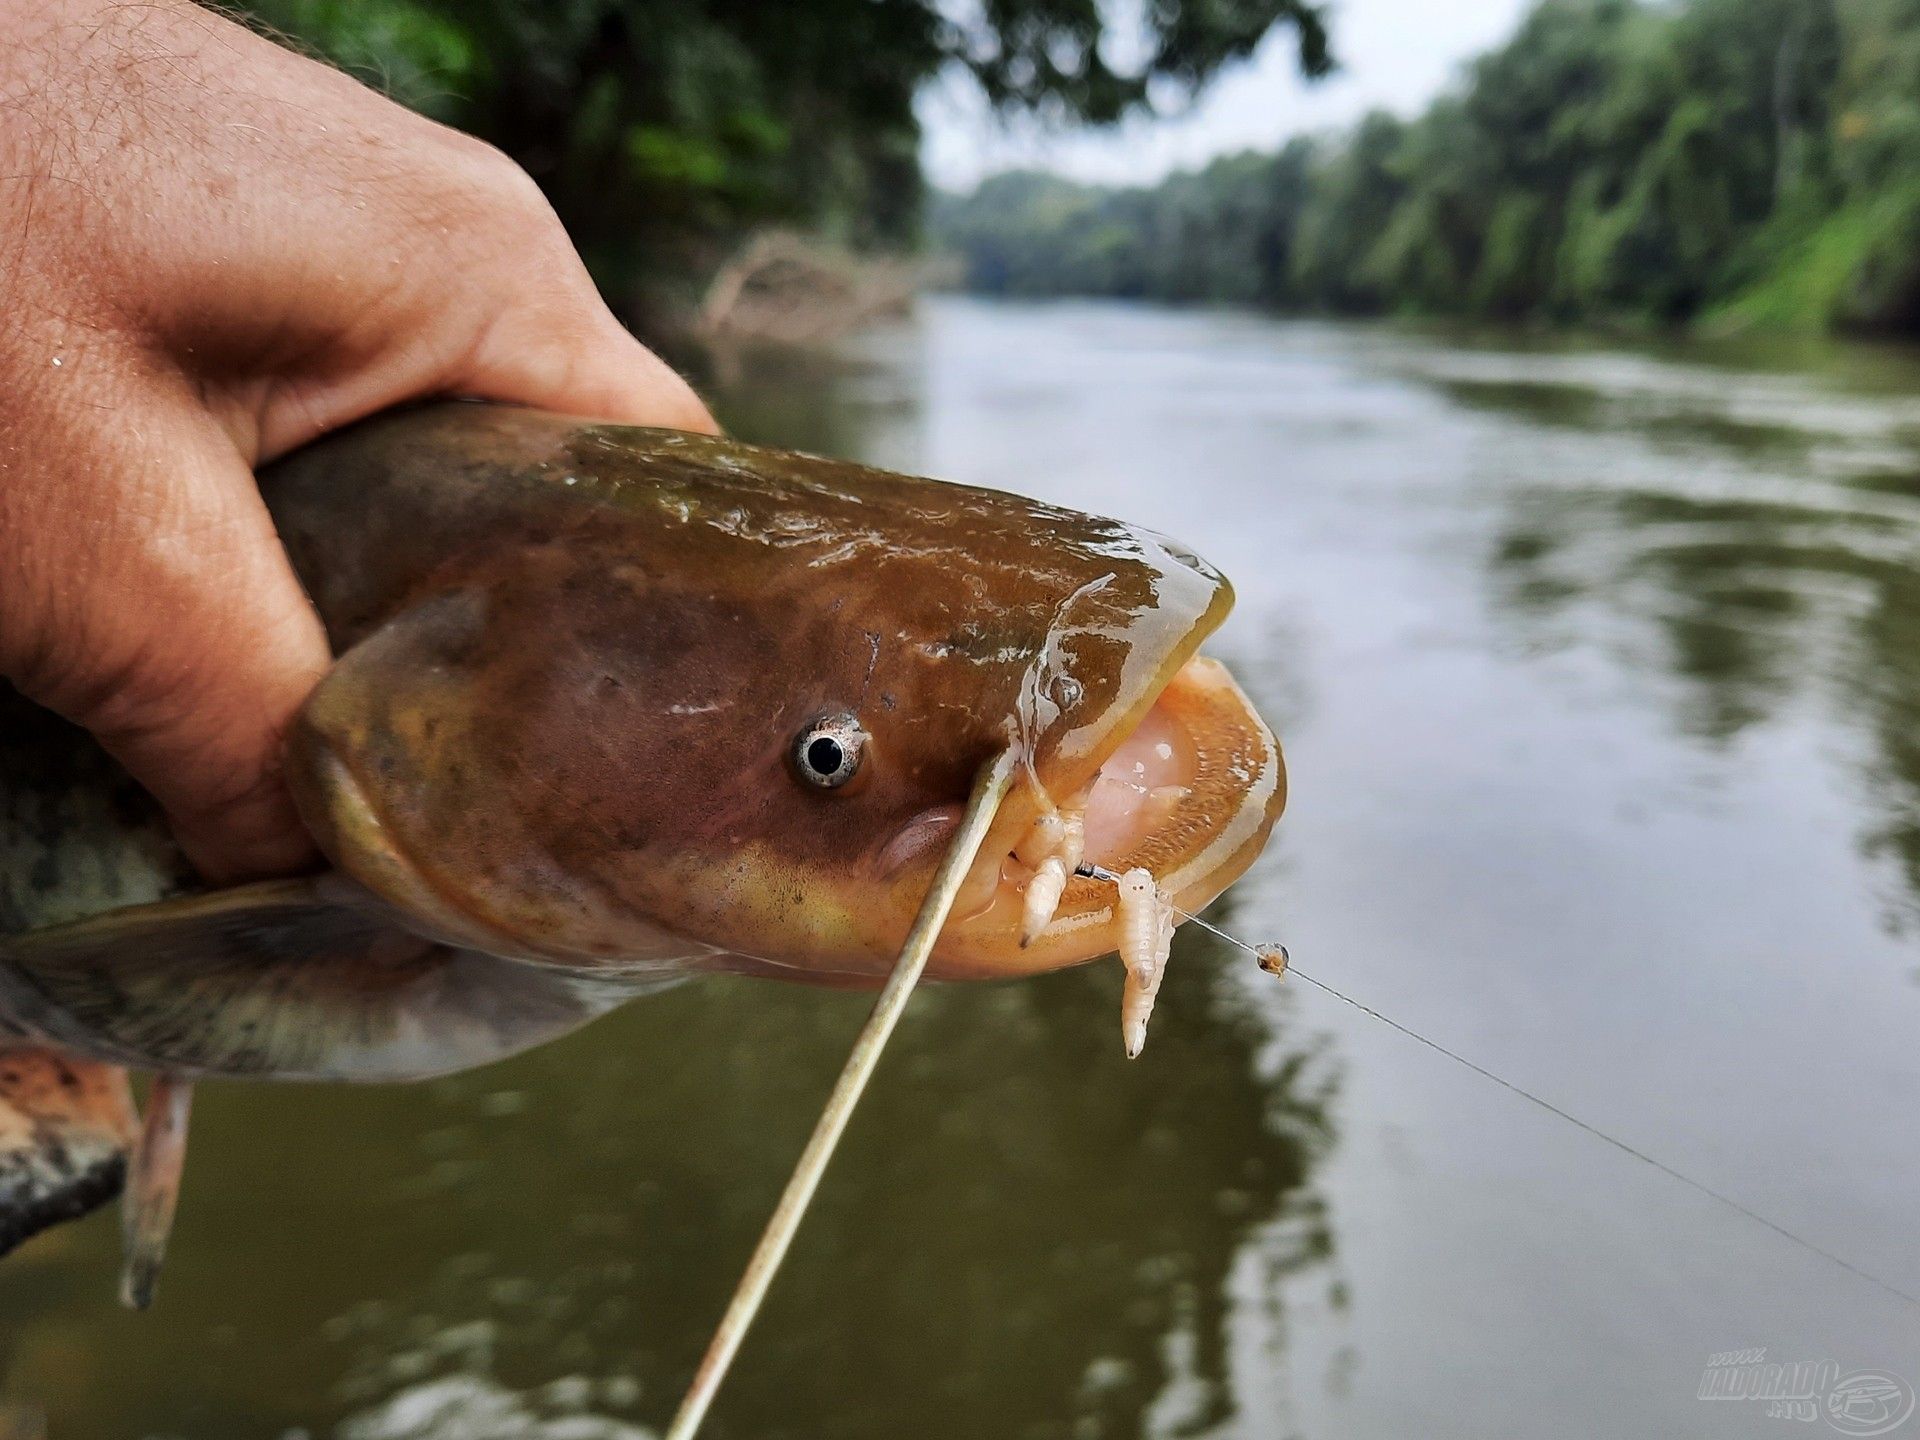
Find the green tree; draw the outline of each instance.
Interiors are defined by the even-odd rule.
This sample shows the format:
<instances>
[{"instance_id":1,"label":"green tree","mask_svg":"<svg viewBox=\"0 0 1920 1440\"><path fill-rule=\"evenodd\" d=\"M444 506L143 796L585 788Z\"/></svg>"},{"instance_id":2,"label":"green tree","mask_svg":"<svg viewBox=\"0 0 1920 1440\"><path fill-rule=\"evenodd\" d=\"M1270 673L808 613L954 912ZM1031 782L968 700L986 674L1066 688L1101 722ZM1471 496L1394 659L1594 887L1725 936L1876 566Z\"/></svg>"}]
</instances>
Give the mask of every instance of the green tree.
<instances>
[{"instance_id":1,"label":"green tree","mask_svg":"<svg viewBox=\"0 0 1920 1440\"><path fill-rule=\"evenodd\" d=\"M1920 330L1920 0L1541 0L1505 44L1471 64L1460 86L1411 122L1373 114L1345 135L1292 145L1275 157L1241 156L1145 190L1074 190L1075 212L1102 216L1101 256L1147 256L1124 275L1083 255L1077 231L1022 230L1024 289L1260 302L1277 308L1620 321ZM991 216L957 200L941 206L941 238L972 259L1000 225L1021 225L1004 196Z\"/></svg>"},{"instance_id":2,"label":"green tree","mask_svg":"<svg viewBox=\"0 0 1920 1440\"><path fill-rule=\"evenodd\" d=\"M1112 60L1111 19L1099 0L988 0L965 22L935 0L820 0L799 6L748 0L249 0L253 15L389 89L402 100L500 145L541 183L602 282L621 294L662 273L698 273L743 230L774 222L803 225L855 244L903 244L914 238L922 206L915 95L934 76L956 70L971 76L995 106L1099 125L1197 92L1225 66L1249 54L1277 26L1293 27L1303 69L1320 74L1330 65L1320 8L1308 0L1149 0L1141 13L1145 41L1136 65Z\"/></svg>"}]
</instances>

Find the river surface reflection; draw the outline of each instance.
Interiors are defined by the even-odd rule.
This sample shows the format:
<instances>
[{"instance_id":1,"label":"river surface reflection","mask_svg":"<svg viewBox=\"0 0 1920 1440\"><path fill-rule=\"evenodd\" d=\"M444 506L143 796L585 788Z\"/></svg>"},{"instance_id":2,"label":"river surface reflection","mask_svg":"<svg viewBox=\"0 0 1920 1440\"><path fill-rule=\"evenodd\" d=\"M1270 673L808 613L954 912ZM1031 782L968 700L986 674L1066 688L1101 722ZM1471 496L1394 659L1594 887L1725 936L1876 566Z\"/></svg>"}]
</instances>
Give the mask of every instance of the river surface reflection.
<instances>
[{"instance_id":1,"label":"river surface reflection","mask_svg":"<svg viewBox=\"0 0 1920 1440\"><path fill-rule=\"evenodd\" d=\"M1150 524L1186 540L1235 578L1241 604L1216 644L1286 740L1295 797L1271 850L1220 910L1241 934L1286 939L1301 966L1909 1291L1920 1292L1920 936L1920 364L1898 352L1556 344L1086 305L1002 306L946 299L829 362L744 364L724 380L719 408L740 434L1021 491ZM1183 931L1142 1061L1120 1058L1117 967L919 996L711 1424L714 1436L942 1437L1752 1435L1772 1426L1755 1402L1696 1399L1710 1354L1743 1347L1920 1379L1920 1312L1312 990L1275 983L1205 935ZM634 1437L669 1412L867 1003L864 998L720 980L668 992L518 1062L423 1088L382 1091L208 1087L163 1301L147 1318L113 1308L110 1219L56 1233L0 1269L0 1377L13 1404L50 1411L58 1437Z\"/></svg>"}]
</instances>

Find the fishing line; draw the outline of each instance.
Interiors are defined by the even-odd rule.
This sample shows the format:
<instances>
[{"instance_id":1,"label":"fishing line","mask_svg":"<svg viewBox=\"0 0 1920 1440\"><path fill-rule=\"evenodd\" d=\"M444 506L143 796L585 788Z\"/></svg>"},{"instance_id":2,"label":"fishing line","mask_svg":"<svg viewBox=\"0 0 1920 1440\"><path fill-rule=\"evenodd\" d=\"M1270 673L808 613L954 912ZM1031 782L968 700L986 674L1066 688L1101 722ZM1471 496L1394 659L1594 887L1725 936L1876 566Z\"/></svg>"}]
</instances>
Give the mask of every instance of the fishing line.
<instances>
[{"instance_id":1,"label":"fishing line","mask_svg":"<svg viewBox=\"0 0 1920 1440\"><path fill-rule=\"evenodd\" d=\"M1175 914L1255 957L1269 973L1297 978L1500 1087L1514 1095L1727 1208L1793 1244L1920 1310L1920 1298L1760 1213L1731 1196L1691 1176L1572 1113L1519 1084L1500 1075L1293 965L1283 945L1254 946L1173 905ZM1084 863L1074 873L1090 878L1117 883L1118 875L1104 867Z\"/></svg>"}]
</instances>

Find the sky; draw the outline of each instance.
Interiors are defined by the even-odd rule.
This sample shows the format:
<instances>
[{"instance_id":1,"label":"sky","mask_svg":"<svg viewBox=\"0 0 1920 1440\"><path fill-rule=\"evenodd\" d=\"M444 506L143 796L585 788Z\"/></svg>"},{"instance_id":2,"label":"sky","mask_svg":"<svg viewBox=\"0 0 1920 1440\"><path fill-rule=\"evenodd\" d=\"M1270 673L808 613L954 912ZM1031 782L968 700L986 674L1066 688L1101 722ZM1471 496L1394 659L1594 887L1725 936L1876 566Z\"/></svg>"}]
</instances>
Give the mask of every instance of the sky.
<instances>
[{"instance_id":1,"label":"sky","mask_svg":"<svg viewBox=\"0 0 1920 1440\"><path fill-rule=\"evenodd\" d=\"M1415 114L1456 76L1463 62L1508 37L1534 0L1338 0L1331 16L1333 47L1341 69L1319 82L1304 81L1298 73L1292 31L1277 29L1249 61L1221 75L1193 108L1179 115L1138 119L1106 132L1053 129L999 121L989 114L977 91L957 78L939 84L922 96L923 158L929 178L944 188L966 190L986 175L1012 167L1039 166L1100 183L1145 183L1174 169L1196 166L1221 153L1252 147L1270 150L1293 135L1346 125L1374 107Z\"/></svg>"}]
</instances>

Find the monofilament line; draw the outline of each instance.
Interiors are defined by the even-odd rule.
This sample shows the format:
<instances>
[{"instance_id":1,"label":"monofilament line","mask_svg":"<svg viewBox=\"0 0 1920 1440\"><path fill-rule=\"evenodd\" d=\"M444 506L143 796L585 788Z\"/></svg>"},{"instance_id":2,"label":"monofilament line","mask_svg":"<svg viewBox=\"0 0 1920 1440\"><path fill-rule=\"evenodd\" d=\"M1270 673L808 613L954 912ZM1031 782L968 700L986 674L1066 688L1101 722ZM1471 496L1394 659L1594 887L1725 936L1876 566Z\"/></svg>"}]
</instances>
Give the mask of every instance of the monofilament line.
<instances>
[{"instance_id":1,"label":"monofilament line","mask_svg":"<svg viewBox=\"0 0 1920 1440\"><path fill-rule=\"evenodd\" d=\"M982 769L976 779L961 822L890 975L852 1049L663 1440L690 1440L696 1433L786 1253L858 1101L926 965L938 936L1003 799L1015 769L1014 753L1007 750Z\"/></svg>"},{"instance_id":2,"label":"monofilament line","mask_svg":"<svg viewBox=\"0 0 1920 1440\"><path fill-rule=\"evenodd\" d=\"M1737 1213L1799 1247L1918 1309L1920 1297L1854 1264L1843 1257L1790 1230L1730 1196L1698 1180L1461 1055L1299 969L1297 965L1289 965L1288 973L1488 1080L1524 1100Z\"/></svg>"},{"instance_id":3,"label":"monofilament line","mask_svg":"<svg viewBox=\"0 0 1920 1440\"><path fill-rule=\"evenodd\" d=\"M1790 1230L1716 1188L1694 1178L1587 1121L1335 988L1288 962L1286 976L1299 979L1619 1151L1742 1216L1800 1248L1918 1309L1920 1297L1866 1270L1834 1252ZM1258 957L1260 949L1175 906L1175 912L1230 944ZM1077 873L1100 880L1117 879L1113 872L1096 865L1083 865Z\"/></svg>"}]
</instances>

